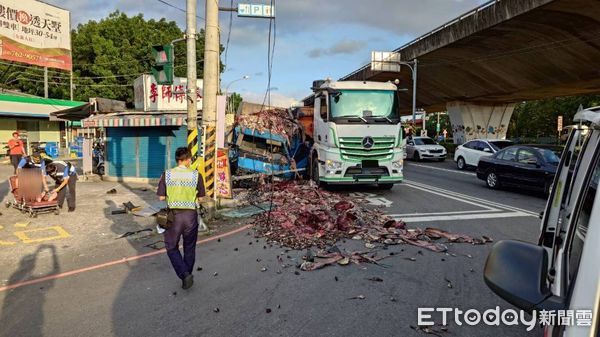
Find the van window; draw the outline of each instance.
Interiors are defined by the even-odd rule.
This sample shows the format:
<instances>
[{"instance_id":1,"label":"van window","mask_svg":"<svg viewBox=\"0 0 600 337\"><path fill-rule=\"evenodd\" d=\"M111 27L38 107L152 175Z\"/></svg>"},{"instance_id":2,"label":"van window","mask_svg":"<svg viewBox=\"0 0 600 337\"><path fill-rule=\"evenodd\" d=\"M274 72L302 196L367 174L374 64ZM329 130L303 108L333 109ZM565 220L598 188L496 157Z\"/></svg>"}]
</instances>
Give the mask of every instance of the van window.
<instances>
[{"instance_id":1,"label":"van window","mask_svg":"<svg viewBox=\"0 0 600 337\"><path fill-rule=\"evenodd\" d=\"M579 209L575 214L577 215L569 249L568 262L568 283L571 283L575 279L579 265L586 236L590 221L591 212L592 212L600 180L600 156L597 156L593 170L586 185Z\"/></svg>"}]
</instances>

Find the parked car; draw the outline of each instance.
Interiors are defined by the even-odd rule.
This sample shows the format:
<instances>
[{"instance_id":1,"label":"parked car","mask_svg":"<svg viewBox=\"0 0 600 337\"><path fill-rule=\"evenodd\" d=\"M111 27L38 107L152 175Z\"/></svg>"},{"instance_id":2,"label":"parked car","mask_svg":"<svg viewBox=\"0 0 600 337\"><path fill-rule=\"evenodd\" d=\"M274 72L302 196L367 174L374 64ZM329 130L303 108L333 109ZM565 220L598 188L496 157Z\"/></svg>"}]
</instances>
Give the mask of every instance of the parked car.
<instances>
[{"instance_id":1,"label":"parked car","mask_svg":"<svg viewBox=\"0 0 600 337\"><path fill-rule=\"evenodd\" d=\"M498 188L504 185L510 185L532 190L538 190L548 194L559 162L559 158L552 150L540 147L519 145L515 146L511 146L495 153L494 155L480 158L477 168L477 177L485 181L488 187L493 188Z\"/></svg>"},{"instance_id":2,"label":"parked car","mask_svg":"<svg viewBox=\"0 0 600 337\"><path fill-rule=\"evenodd\" d=\"M432 139L428 137L412 137L407 140L406 153L407 157L416 161L419 161L423 159L434 159L440 161L444 161L446 157L447 153L446 149L442 146Z\"/></svg>"},{"instance_id":3,"label":"parked car","mask_svg":"<svg viewBox=\"0 0 600 337\"><path fill-rule=\"evenodd\" d=\"M481 157L485 156L489 156L509 146L514 145L512 141L497 139L492 140L480 139L476 139L458 146L455 151L454 158L458 169L463 170L470 166L475 167L477 166Z\"/></svg>"},{"instance_id":4,"label":"parked car","mask_svg":"<svg viewBox=\"0 0 600 337\"><path fill-rule=\"evenodd\" d=\"M555 317L554 324L545 324L543 335L555 337L580 337L597 336L600 328L600 270L597 265L600 254L600 194L598 190L600 182L600 107L579 111L573 120L590 123L590 129L578 128L572 129L556 173L549 199L542 216L540 237L537 244L508 240L496 243L488 256L484 269L484 279L489 288L508 302L529 313L536 311L539 317L543 310ZM561 313L573 317L572 321L559 319Z\"/></svg>"}]
</instances>

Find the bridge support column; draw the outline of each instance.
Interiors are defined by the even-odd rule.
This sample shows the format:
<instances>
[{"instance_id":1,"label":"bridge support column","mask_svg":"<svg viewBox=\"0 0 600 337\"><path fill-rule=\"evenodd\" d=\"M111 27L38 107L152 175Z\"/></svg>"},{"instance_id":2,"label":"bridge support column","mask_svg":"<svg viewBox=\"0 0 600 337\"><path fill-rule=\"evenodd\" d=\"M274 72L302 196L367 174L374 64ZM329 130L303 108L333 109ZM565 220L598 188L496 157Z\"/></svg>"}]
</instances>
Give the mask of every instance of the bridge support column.
<instances>
[{"instance_id":1,"label":"bridge support column","mask_svg":"<svg viewBox=\"0 0 600 337\"><path fill-rule=\"evenodd\" d=\"M447 103L447 109L452 127L454 144L460 144L477 138L490 139L505 139L510 120L515 107L515 103L503 104L484 104L455 101Z\"/></svg>"}]
</instances>

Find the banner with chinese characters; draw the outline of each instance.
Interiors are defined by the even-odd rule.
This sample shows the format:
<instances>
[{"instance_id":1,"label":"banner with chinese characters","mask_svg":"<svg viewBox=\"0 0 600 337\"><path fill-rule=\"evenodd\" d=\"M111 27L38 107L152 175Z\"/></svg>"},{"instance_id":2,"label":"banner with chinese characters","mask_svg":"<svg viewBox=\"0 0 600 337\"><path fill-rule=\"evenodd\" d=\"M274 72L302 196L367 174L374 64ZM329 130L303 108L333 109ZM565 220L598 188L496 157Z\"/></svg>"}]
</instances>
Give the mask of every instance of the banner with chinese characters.
<instances>
[{"instance_id":1,"label":"banner with chinese characters","mask_svg":"<svg viewBox=\"0 0 600 337\"><path fill-rule=\"evenodd\" d=\"M228 153L228 149L218 148L217 151L216 161L215 188L217 197L224 198L232 198L232 189L230 169Z\"/></svg>"},{"instance_id":2,"label":"banner with chinese characters","mask_svg":"<svg viewBox=\"0 0 600 337\"><path fill-rule=\"evenodd\" d=\"M135 109L146 111L183 111L187 109L186 95L187 87L187 78L174 77L173 85L159 85L152 75L145 74L134 80L134 99ZM196 93L198 110L202 110L202 95L203 81L199 78L196 83L197 87Z\"/></svg>"},{"instance_id":3,"label":"banner with chinese characters","mask_svg":"<svg viewBox=\"0 0 600 337\"><path fill-rule=\"evenodd\" d=\"M38 1L30 0L0 0L0 59L65 70L72 70L70 26L70 12Z\"/></svg>"}]
</instances>

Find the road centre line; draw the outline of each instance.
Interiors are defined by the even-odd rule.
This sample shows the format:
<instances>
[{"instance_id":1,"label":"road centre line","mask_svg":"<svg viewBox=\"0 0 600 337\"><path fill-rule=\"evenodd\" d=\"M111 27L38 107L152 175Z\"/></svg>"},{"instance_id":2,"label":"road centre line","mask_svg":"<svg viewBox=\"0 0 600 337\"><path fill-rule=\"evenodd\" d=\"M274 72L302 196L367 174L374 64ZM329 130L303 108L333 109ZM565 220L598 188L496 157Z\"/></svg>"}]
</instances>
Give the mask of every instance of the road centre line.
<instances>
[{"instance_id":1,"label":"road centre line","mask_svg":"<svg viewBox=\"0 0 600 337\"><path fill-rule=\"evenodd\" d=\"M451 215L432 216L410 217L407 218L391 217L395 220L401 220L407 223L423 222L442 221L468 220L481 219L502 218L519 217L527 217L530 215L520 212L504 212L502 213L496 213L474 214L467 214L459 215L461 214Z\"/></svg>"},{"instance_id":2,"label":"road centre line","mask_svg":"<svg viewBox=\"0 0 600 337\"><path fill-rule=\"evenodd\" d=\"M489 204L489 205L497 207L524 213L528 214L537 218L539 215L538 213L524 209L512 206L495 202L489 200L471 196L464 194L443 189L429 185L407 180L404 180L405 184L412 187L418 186L427 191L433 190L439 192L443 195L447 196L449 195L468 200L476 202ZM478 204L480 207L484 207L482 205Z\"/></svg>"},{"instance_id":3,"label":"road centre line","mask_svg":"<svg viewBox=\"0 0 600 337\"><path fill-rule=\"evenodd\" d=\"M434 167L432 166L419 164L411 163L407 166L413 166L431 169L436 170L444 171L453 173L467 175L472 176L476 176L476 174L471 172L460 171L456 169L456 170L447 169L443 168Z\"/></svg>"},{"instance_id":4,"label":"road centre line","mask_svg":"<svg viewBox=\"0 0 600 337\"><path fill-rule=\"evenodd\" d=\"M37 278L0 287L0 292L1 292L47 281L49 280L65 278L71 276L76 275L95 270L110 267L116 265L128 263L137 260L165 253L167 249L162 249L147 253L135 255L116 260L111 261L104 263L90 266L65 272L38 278ZM198 244L206 243L212 241L225 237L230 236L248 229L253 225L247 225L237 229L204 239L198 240Z\"/></svg>"}]
</instances>

